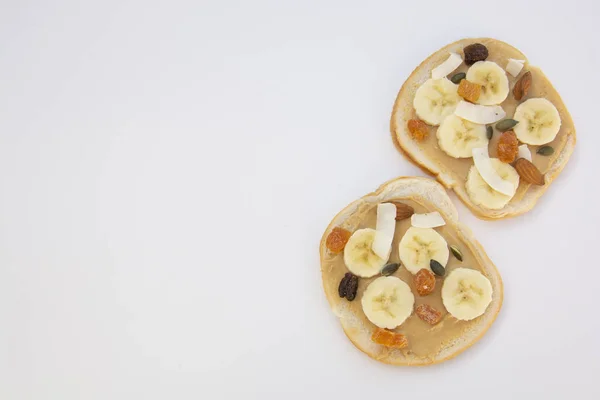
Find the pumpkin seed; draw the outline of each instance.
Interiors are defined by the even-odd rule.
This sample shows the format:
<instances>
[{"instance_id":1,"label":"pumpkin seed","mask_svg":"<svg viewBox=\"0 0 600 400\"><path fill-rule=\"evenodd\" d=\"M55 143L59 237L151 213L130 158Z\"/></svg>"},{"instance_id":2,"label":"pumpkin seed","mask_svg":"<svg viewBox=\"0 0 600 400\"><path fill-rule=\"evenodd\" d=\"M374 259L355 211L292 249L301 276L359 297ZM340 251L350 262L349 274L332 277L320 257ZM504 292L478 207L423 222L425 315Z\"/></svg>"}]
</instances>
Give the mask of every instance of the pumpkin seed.
<instances>
[{"instance_id":1,"label":"pumpkin seed","mask_svg":"<svg viewBox=\"0 0 600 400\"><path fill-rule=\"evenodd\" d=\"M433 272L437 275L440 276L444 276L445 274L445 268L437 261L433 259L431 259L430 262L430 267Z\"/></svg>"},{"instance_id":2,"label":"pumpkin seed","mask_svg":"<svg viewBox=\"0 0 600 400\"><path fill-rule=\"evenodd\" d=\"M381 274L385 276L389 276L393 274L393 273L397 271L400 265L399 263L391 263L387 265L381 270Z\"/></svg>"},{"instance_id":3,"label":"pumpkin seed","mask_svg":"<svg viewBox=\"0 0 600 400\"><path fill-rule=\"evenodd\" d=\"M538 149L536 153L545 156L549 156L553 154L554 152L554 151L553 147L547 145L539 148Z\"/></svg>"},{"instance_id":4,"label":"pumpkin seed","mask_svg":"<svg viewBox=\"0 0 600 400\"><path fill-rule=\"evenodd\" d=\"M487 126L486 128L487 136L488 140L491 140L493 136L493 130L492 126Z\"/></svg>"},{"instance_id":5,"label":"pumpkin seed","mask_svg":"<svg viewBox=\"0 0 600 400\"><path fill-rule=\"evenodd\" d=\"M496 129L502 132L509 130L519 123L517 121L513 119L504 119L496 124Z\"/></svg>"},{"instance_id":6,"label":"pumpkin seed","mask_svg":"<svg viewBox=\"0 0 600 400\"><path fill-rule=\"evenodd\" d=\"M466 73L462 72L456 74L451 77L451 81L456 84L459 84L461 80L465 79L466 77Z\"/></svg>"},{"instance_id":7,"label":"pumpkin seed","mask_svg":"<svg viewBox=\"0 0 600 400\"><path fill-rule=\"evenodd\" d=\"M450 245L450 249L452 253L458 260L462 262L463 260L463 256L461 252L458 247L454 245Z\"/></svg>"}]
</instances>

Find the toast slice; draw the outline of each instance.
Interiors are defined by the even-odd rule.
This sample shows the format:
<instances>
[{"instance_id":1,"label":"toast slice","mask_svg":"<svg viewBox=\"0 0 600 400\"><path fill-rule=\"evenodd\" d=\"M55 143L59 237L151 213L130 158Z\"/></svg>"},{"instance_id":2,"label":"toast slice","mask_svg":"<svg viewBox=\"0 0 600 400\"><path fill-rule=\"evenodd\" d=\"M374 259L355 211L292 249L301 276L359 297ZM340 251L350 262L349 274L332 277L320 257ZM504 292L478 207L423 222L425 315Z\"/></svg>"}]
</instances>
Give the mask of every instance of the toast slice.
<instances>
[{"instance_id":1,"label":"toast slice","mask_svg":"<svg viewBox=\"0 0 600 400\"><path fill-rule=\"evenodd\" d=\"M391 120L391 130L393 141L399 151L427 173L432 175L448 189L452 189L465 205L477 216L482 219L498 219L520 215L532 209L538 200L564 168L574 149L576 141L576 132L571 116L558 93L539 68L529 65L526 56L515 48L503 42L488 38L476 38L459 40L437 51L420 64L412 73L401 88L394 105ZM510 90L507 100L500 104L505 109L507 118L511 118L518 103L513 97L513 87L526 70L531 72L533 80L529 94L521 100L538 97L546 98L552 102L558 111L562 122L561 127L555 139L548 144L555 150L551 156L538 155L537 151L540 146L529 146L533 157L532 161L545 176L545 184L541 186L532 185L521 179L514 196L504 207L497 209L487 208L473 201L466 187L466 183L469 167L473 165L473 158L454 159L440 149L436 136L437 126L429 128L429 138L424 142L419 142L413 139L407 129L407 121L417 117L413 105L415 93L420 86L431 77L432 69L444 62L451 51L462 56L464 47L474 43L481 43L489 49L489 56L486 60L496 62L503 70L510 59L524 60L525 66L517 78L507 74ZM489 157L495 157L498 137L502 134L496 131L489 145ZM457 69L448 75L448 79L457 72L466 72L468 68L464 63Z\"/></svg>"},{"instance_id":2,"label":"toast slice","mask_svg":"<svg viewBox=\"0 0 600 400\"><path fill-rule=\"evenodd\" d=\"M458 355L480 339L496 319L503 301L503 284L498 271L469 229L459 223L457 211L443 187L432 179L419 177L400 177L383 184L379 189L353 202L337 214L326 229L320 243L320 256L323 287L328 301L334 313L339 319L345 334L356 347L369 356L381 362L394 365L426 365L438 363ZM377 328L365 315L361 306L361 298L366 288L377 276L370 278L360 278L355 300L351 301L340 297L338 290L341 280L348 271L344 263L343 253L334 254L327 248L327 238L334 228L340 227L351 232L373 225L372 211L377 209L377 204L391 201L398 202L412 202L417 213L438 211L444 219L447 225L436 229L447 241L448 245L458 245L464 255L463 262L450 255L445 278L454 268L465 267L477 269L490 280L493 290L492 300L484 314L470 321L458 321L448 313L434 296L439 296L444 283L444 278L436 277L437 283L434 292L426 296L415 296L417 305L425 303L432 304L444 313L443 320L431 328L414 313L396 329L408 337L409 344L407 348L400 349L383 346L372 341L371 336ZM398 262L397 245L411 223L410 218L398 221L389 262ZM413 275L402 265L395 275L411 286L414 293Z\"/></svg>"}]
</instances>

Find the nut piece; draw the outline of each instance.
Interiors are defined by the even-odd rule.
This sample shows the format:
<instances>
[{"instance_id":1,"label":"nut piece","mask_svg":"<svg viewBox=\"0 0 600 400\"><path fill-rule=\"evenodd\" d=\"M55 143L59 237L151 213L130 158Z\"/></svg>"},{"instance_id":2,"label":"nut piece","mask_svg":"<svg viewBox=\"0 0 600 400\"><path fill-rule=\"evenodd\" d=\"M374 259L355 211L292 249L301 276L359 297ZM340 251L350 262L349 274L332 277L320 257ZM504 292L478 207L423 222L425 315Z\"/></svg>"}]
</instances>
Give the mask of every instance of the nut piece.
<instances>
[{"instance_id":1,"label":"nut piece","mask_svg":"<svg viewBox=\"0 0 600 400\"><path fill-rule=\"evenodd\" d=\"M489 54L487 47L479 43L475 43L465 47L463 51L465 56L464 60L467 65L471 65L478 61L482 61L486 60Z\"/></svg>"},{"instance_id":2,"label":"nut piece","mask_svg":"<svg viewBox=\"0 0 600 400\"><path fill-rule=\"evenodd\" d=\"M386 329L376 328L371 337L371 340L375 343L383 345L387 347L396 348L403 348L407 347L408 341L405 335L387 330Z\"/></svg>"},{"instance_id":3,"label":"nut piece","mask_svg":"<svg viewBox=\"0 0 600 400\"><path fill-rule=\"evenodd\" d=\"M422 304L416 307L416 313L420 319L430 324L430 325L434 325L438 323L441 319L442 315L441 313L431 306L427 304Z\"/></svg>"},{"instance_id":4,"label":"nut piece","mask_svg":"<svg viewBox=\"0 0 600 400\"><path fill-rule=\"evenodd\" d=\"M520 177L526 182L532 184L541 186L545 184L545 177L534 164L527 160L528 159L520 158L515 162L515 168Z\"/></svg>"},{"instance_id":5,"label":"nut piece","mask_svg":"<svg viewBox=\"0 0 600 400\"><path fill-rule=\"evenodd\" d=\"M428 137L429 133L429 129L426 123L420 120L416 119L410 119L407 124L408 129L413 139L417 141L423 141Z\"/></svg>"},{"instance_id":6,"label":"nut piece","mask_svg":"<svg viewBox=\"0 0 600 400\"><path fill-rule=\"evenodd\" d=\"M513 94L515 99L519 101L526 96L531 86L532 82L532 75L530 71L526 71L522 76L516 83L513 89Z\"/></svg>"},{"instance_id":7,"label":"nut piece","mask_svg":"<svg viewBox=\"0 0 600 400\"><path fill-rule=\"evenodd\" d=\"M339 253L343 250L352 233L345 229L339 227L335 227L330 233L327 237L326 242L326 246L331 252L335 254Z\"/></svg>"},{"instance_id":8,"label":"nut piece","mask_svg":"<svg viewBox=\"0 0 600 400\"><path fill-rule=\"evenodd\" d=\"M413 282L416 288L417 293L421 296L425 296L433 292L435 288L435 283L436 283L434 274L430 271L426 269L421 269L415 274L413 278Z\"/></svg>"},{"instance_id":9,"label":"nut piece","mask_svg":"<svg viewBox=\"0 0 600 400\"><path fill-rule=\"evenodd\" d=\"M517 158L519 142L514 131L507 131L502 133L498 141L497 145L497 149L498 157L502 162L507 163L511 163Z\"/></svg>"},{"instance_id":10,"label":"nut piece","mask_svg":"<svg viewBox=\"0 0 600 400\"><path fill-rule=\"evenodd\" d=\"M397 202L389 202L396 206L396 215L395 220L397 221L405 219L411 217L414 213L414 208L403 203Z\"/></svg>"},{"instance_id":11,"label":"nut piece","mask_svg":"<svg viewBox=\"0 0 600 400\"><path fill-rule=\"evenodd\" d=\"M458 94L466 100L472 103L474 103L479 99L481 92L482 87L479 85L471 82L463 78L460 82L458 89Z\"/></svg>"}]
</instances>

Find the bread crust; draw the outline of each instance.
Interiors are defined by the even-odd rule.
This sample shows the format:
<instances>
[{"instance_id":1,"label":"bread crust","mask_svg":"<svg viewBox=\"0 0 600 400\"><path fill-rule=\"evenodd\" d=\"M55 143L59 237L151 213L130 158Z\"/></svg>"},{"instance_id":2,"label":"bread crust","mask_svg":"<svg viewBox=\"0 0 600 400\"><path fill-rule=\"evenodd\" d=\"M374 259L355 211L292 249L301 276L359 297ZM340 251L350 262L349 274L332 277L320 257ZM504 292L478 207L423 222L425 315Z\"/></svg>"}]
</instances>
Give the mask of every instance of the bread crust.
<instances>
[{"instance_id":1,"label":"bread crust","mask_svg":"<svg viewBox=\"0 0 600 400\"><path fill-rule=\"evenodd\" d=\"M470 230L458 222L458 212L442 186L432 179L420 177L399 177L383 184L376 190L351 203L336 215L326 229L320 242L321 272L325 294L334 314L339 317L344 333L355 346L370 357L385 364L420 366L436 364L454 357L461 353L478 341L485 333L496 319L503 303L503 283L498 271ZM450 343L432 358L419 358L409 355L405 355L399 350L387 350L369 340L375 326L368 326L355 318L353 312L344 307L347 303L339 297L334 285L328 284L331 278L327 266L326 258L328 254L325 240L334 227L341 225L366 203L376 204L392 199L404 199L416 200L441 213L444 218L464 240L478 262L485 270L494 290L494 296L492 302L486 311L465 335Z\"/></svg>"},{"instance_id":2,"label":"bread crust","mask_svg":"<svg viewBox=\"0 0 600 400\"><path fill-rule=\"evenodd\" d=\"M518 201L512 201L503 208L498 210L485 209L474 204L465 189L461 187L442 169L437 169L432 165L427 165L428 161L427 157L411 146L412 142L407 133L404 124L399 122L407 119L408 108L407 103L412 104L412 94L421 83L429 77L432 66L437 64L449 52L475 42L490 42L519 53L521 58L527 61L525 55L511 45L495 39L487 38L468 38L454 42L442 48L431 55L416 68L405 82L399 92L395 101L391 116L390 129L393 142L396 148L414 164L428 174L434 177L447 188L454 191L459 199L480 219L489 220L503 219L520 215L530 211L564 168L573 152L576 142L576 134L575 129L567 133L567 141L556 159L545 174L546 184L542 186L530 187L524 197ZM565 116L572 122L572 118L557 91L556 96L559 100ZM530 69L535 69L537 73L545 76L539 68L530 66Z\"/></svg>"}]
</instances>

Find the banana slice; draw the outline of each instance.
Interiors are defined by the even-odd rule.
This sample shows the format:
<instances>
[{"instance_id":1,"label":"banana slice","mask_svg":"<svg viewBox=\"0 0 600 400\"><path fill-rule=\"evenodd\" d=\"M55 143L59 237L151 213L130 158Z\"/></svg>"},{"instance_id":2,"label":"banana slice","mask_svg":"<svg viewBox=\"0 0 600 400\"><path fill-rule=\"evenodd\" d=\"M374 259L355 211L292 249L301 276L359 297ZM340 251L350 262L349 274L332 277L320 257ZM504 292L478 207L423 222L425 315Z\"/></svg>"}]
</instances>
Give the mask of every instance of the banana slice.
<instances>
[{"instance_id":1,"label":"banana slice","mask_svg":"<svg viewBox=\"0 0 600 400\"><path fill-rule=\"evenodd\" d=\"M426 269L430 271L430 260L434 259L439 262L444 267L448 260L449 252L446 240L437 232L431 228L423 228L411 227L406 232L399 244L399 256L401 261L408 271L415 275L420 269Z\"/></svg>"},{"instance_id":2,"label":"banana slice","mask_svg":"<svg viewBox=\"0 0 600 400\"><path fill-rule=\"evenodd\" d=\"M429 79L422 84L417 90L413 102L413 106L419 118L423 120L430 125L437 126L443 121L445 117L453 113L458 103L461 99L457 92L458 86L454 84L446 78L440 79Z\"/></svg>"},{"instance_id":3,"label":"banana slice","mask_svg":"<svg viewBox=\"0 0 600 400\"><path fill-rule=\"evenodd\" d=\"M489 279L478 271L466 268L456 268L445 278L441 293L443 303L448 312L457 319L466 321L471 320L480 316L484 313L491 301L493 290Z\"/></svg>"},{"instance_id":4,"label":"banana slice","mask_svg":"<svg viewBox=\"0 0 600 400\"><path fill-rule=\"evenodd\" d=\"M379 273L381 269L385 264L387 260L380 257L372 251L372 245L376 235L376 230L369 228L365 228L354 232L348 241L344 249L344 261L347 268L355 275L366 278L371 277Z\"/></svg>"},{"instance_id":5,"label":"banana slice","mask_svg":"<svg viewBox=\"0 0 600 400\"><path fill-rule=\"evenodd\" d=\"M468 174L466 185L466 189L469 196L473 203L489 209L500 209L507 205L513 196L508 196L497 191L487 184L473 164ZM502 162L496 158L491 158L490 160L493 167L499 176L503 179L512 183L517 187L519 183L519 176L515 169L510 165Z\"/></svg>"},{"instance_id":6,"label":"banana slice","mask_svg":"<svg viewBox=\"0 0 600 400\"><path fill-rule=\"evenodd\" d=\"M446 117L441 124L437 131L438 142L441 149L450 156L456 158L467 158L472 157L472 152L473 148L483 147L487 147L489 141L487 137L485 126L470 122L453 114Z\"/></svg>"},{"instance_id":7,"label":"banana slice","mask_svg":"<svg viewBox=\"0 0 600 400\"><path fill-rule=\"evenodd\" d=\"M372 323L381 328L392 329L400 325L412 314L415 300L410 288L405 282L396 277L380 277L374 280L366 289L363 294L361 301L362 307L365 314Z\"/></svg>"},{"instance_id":8,"label":"banana slice","mask_svg":"<svg viewBox=\"0 0 600 400\"><path fill-rule=\"evenodd\" d=\"M507 97L509 93L509 83L505 71L496 63L489 61L479 61L472 65L467 72L466 79L471 82L482 86L481 93L477 103L483 105L493 105L502 103Z\"/></svg>"},{"instance_id":9,"label":"banana slice","mask_svg":"<svg viewBox=\"0 0 600 400\"><path fill-rule=\"evenodd\" d=\"M517 107L513 119L520 121L513 129L518 139L524 143L534 145L542 145L550 142L554 140L560 129L561 123L561 119L557 109L551 102L543 98L532 98L522 103Z\"/></svg>"}]
</instances>

